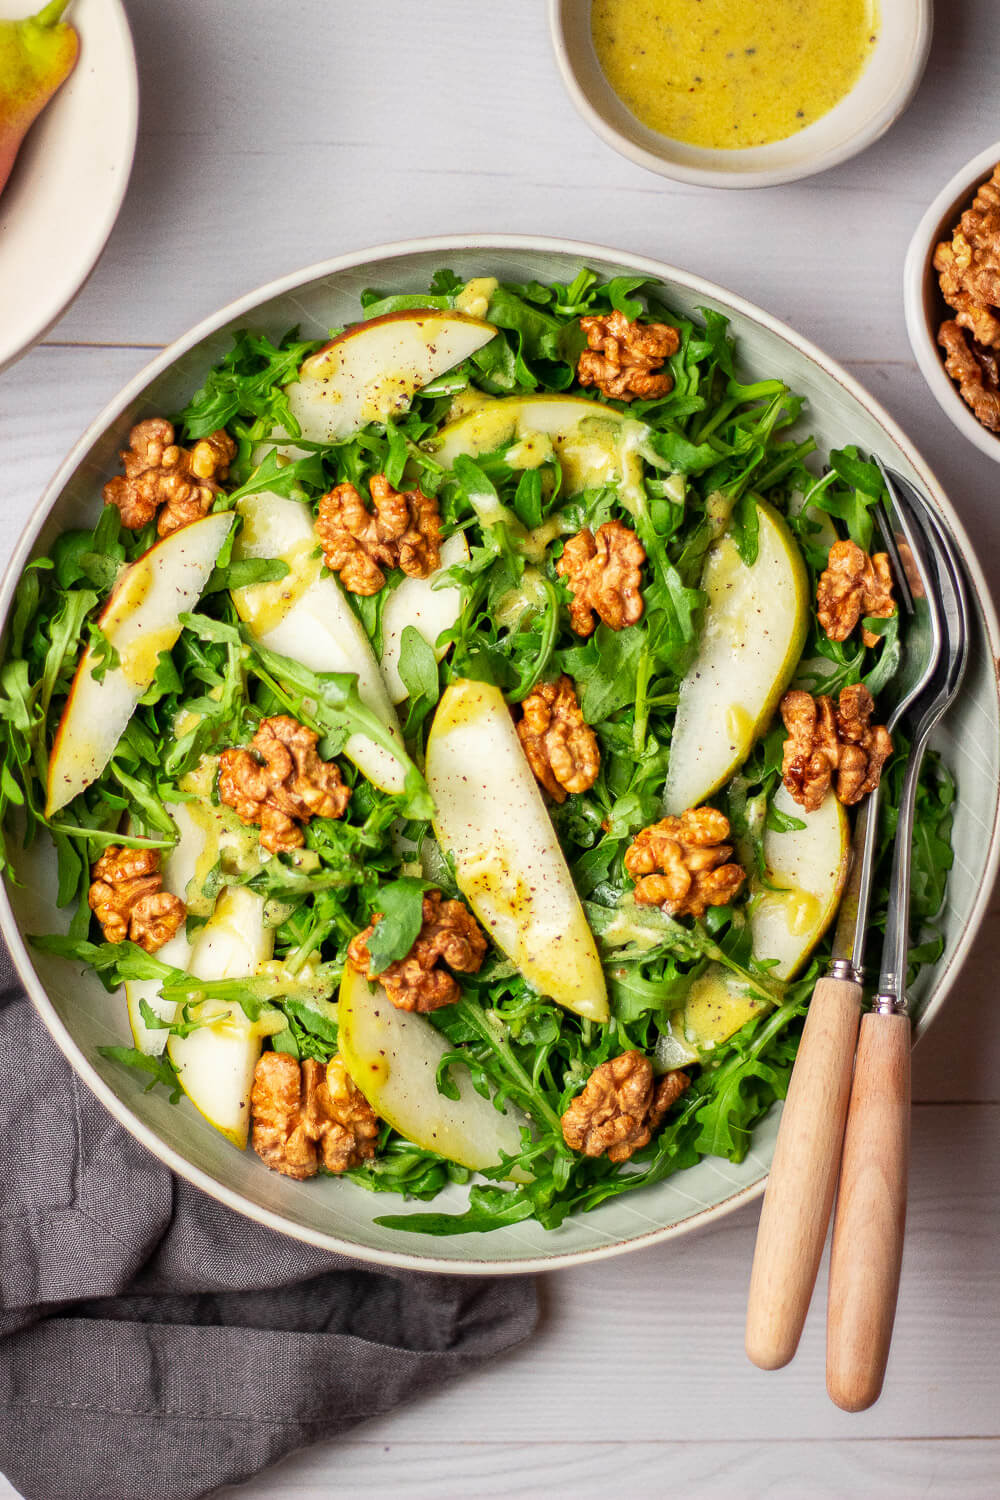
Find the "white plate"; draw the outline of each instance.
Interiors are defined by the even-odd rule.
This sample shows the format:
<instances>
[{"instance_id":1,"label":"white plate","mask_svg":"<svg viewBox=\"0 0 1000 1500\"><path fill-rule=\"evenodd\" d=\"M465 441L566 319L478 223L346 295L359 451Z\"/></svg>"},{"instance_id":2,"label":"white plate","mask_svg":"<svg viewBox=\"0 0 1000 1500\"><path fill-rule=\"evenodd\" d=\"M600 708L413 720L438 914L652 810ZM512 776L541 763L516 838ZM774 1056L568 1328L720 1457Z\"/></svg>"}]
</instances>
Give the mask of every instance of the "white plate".
<instances>
[{"instance_id":1,"label":"white plate","mask_svg":"<svg viewBox=\"0 0 1000 1500\"><path fill-rule=\"evenodd\" d=\"M99 258L120 210L134 157L138 116L138 85L132 40L121 0L75 0L65 17L81 35L80 55L73 72L31 127L0 200L0 370L22 354L50 328L80 289ZM42 0L0 0L0 19L17 19L38 9Z\"/></svg>"},{"instance_id":2,"label":"white plate","mask_svg":"<svg viewBox=\"0 0 1000 1500\"><path fill-rule=\"evenodd\" d=\"M9 611L16 584L29 557L47 551L57 530L93 523L101 508L100 486L114 471L130 425L150 414L177 411L231 344L233 331L250 326L276 337L297 323L306 338L323 337L330 327L359 319L359 292L369 286L388 294L425 288L435 268L449 266L462 279L492 275L511 282L570 280L583 263L605 276L640 273L663 283L669 304L683 315L713 307L728 316L747 375L780 375L809 402L801 430L814 432L822 453L855 441L919 485L947 520L967 563L975 624L972 656L960 698L940 729L938 742L959 784L954 835L955 860L943 915L944 954L932 971L924 970L912 999L918 1036L953 983L988 904L998 861L998 786L1000 782L1000 705L995 665L1000 643L995 613L971 543L931 471L887 413L836 363L769 314L697 276L654 261L589 244L503 235L414 241L344 255L286 277L233 302L177 340L131 381L82 436L42 496L9 564L0 592L0 621ZM23 934L65 930L69 915L55 906L55 862L45 839L16 856L22 883L0 891L0 929L40 1016L74 1067L116 1118L167 1165L225 1204L288 1235L365 1260L440 1272L526 1272L592 1260L640 1248L702 1226L761 1193L773 1153L779 1110L762 1120L743 1164L709 1157L667 1181L610 1202L549 1232L530 1221L488 1233L438 1239L380 1227L375 1217L425 1208L327 1177L301 1183L269 1171L251 1151L238 1152L185 1101L173 1108L163 1091L144 1092L145 1080L100 1056L101 1044L130 1042L123 996L107 994L93 973L27 946ZM466 1201L466 1189L452 1185L434 1207L458 1212Z\"/></svg>"}]
</instances>

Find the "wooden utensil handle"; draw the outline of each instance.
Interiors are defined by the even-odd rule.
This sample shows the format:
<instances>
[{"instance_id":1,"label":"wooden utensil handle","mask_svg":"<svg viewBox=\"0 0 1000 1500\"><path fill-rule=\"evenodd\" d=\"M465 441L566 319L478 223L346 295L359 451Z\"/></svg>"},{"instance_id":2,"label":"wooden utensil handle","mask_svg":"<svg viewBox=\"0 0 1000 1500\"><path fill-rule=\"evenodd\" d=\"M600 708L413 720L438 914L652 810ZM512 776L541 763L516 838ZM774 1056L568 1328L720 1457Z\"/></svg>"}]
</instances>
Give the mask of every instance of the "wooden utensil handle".
<instances>
[{"instance_id":1,"label":"wooden utensil handle","mask_svg":"<svg viewBox=\"0 0 1000 1500\"><path fill-rule=\"evenodd\" d=\"M786 1365L795 1353L811 1298L831 1212L850 1088L862 993L860 985L847 980L828 978L819 980L811 1000L786 1099L760 1221L751 1276L745 1345L751 1361L765 1370Z\"/></svg>"},{"instance_id":2,"label":"wooden utensil handle","mask_svg":"<svg viewBox=\"0 0 1000 1500\"><path fill-rule=\"evenodd\" d=\"M911 1027L906 1015L872 1013L862 1021L843 1152L830 1267L827 1340L827 1388L832 1401L847 1411L860 1411L874 1404L881 1391L890 1345L897 1298L905 1221L909 1147Z\"/></svg>"}]
</instances>

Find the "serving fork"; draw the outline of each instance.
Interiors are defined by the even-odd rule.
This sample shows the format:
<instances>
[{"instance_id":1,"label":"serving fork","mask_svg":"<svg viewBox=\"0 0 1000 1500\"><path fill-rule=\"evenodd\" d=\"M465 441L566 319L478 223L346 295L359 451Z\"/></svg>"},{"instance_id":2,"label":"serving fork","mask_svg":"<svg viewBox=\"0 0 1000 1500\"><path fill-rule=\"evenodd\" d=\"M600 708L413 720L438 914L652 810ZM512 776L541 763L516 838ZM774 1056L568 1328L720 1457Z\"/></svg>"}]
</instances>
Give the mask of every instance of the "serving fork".
<instances>
[{"instance_id":1,"label":"serving fork","mask_svg":"<svg viewBox=\"0 0 1000 1500\"><path fill-rule=\"evenodd\" d=\"M896 1306L905 1220L909 1137L911 1028L906 996L912 833L920 770L930 734L956 696L967 665L970 633L969 612L960 564L954 546L940 522L916 497L915 514L924 531L934 566L934 578L943 631L942 649L933 680L913 706L909 754L900 803L880 975L872 1009L861 1022L840 1170L831 1254L827 1323L827 1389L835 1403L850 1412L865 1409L877 1399L883 1383ZM885 474L887 485L909 489L902 476Z\"/></svg>"},{"instance_id":2,"label":"serving fork","mask_svg":"<svg viewBox=\"0 0 1000 1500\"><path fill-rule=\"evenodd\" d=\"M765 1369L780 1368L794 1356L808 1310L831 1215L843 1141L861 1013L864 955L879 818L880 794L877 786L859 807L848 879L836 928L830 974L816 983L787 1094L759 1226L748 1300L746 1347L751 1361ZM943 651L944 627L932 557L938 543L921 522L926 507L908 489L904 492L884 471L885 495L872 509L889 558L900 609L906 618L901 665L885 692L895 694L886 723L890 732L916 712L934 686Z\"/></svg>"}]
</instances>

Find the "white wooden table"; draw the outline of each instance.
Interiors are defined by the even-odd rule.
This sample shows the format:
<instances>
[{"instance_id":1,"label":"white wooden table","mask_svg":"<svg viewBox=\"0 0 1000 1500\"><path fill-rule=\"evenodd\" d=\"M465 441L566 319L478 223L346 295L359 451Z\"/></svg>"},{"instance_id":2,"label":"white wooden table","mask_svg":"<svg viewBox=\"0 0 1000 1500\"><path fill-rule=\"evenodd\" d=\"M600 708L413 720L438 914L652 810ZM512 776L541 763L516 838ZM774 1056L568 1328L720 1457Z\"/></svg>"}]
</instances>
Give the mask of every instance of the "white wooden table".
<instances>
[{"instance_id":1,"label":"white wooden table","mask_svg":"<svg viewBox=\"0 0 1000 1500\"><path fill-rule=\"evenodd\" d=\"M880 144L838 170L788 188L733 194L676 186L626 163L588 133L562 92L550 52L543 2L348 0L201 0L183 5L128 0L141 70L142 126L133 178L121 218L95 275L46 342L0 378L1 548L6 552L61 455L108 398L161 346L222 303L279 273L355 247L421 234L512 230L596 240L688 266L761 303L849 365L917 440L953 497L995 581L1000 581L999 470L964 442L939 412L910 359L899 290L905 244L925 205L957 167L991 141L1000 57L994 0L952 0L941 12L928 74L910 112ZM239 1492L279 1500L339 1494L394 1497L682 1495L698 1500L744 1495L809 1500L847 1496L987 1500L1000 1495L1000 1276L1000 1030L993 1017L1000 949L992 916L946 1012L917 1053L911 1209L897 1328L885 1395L872 1411L852 1418L832 1408L824 1393L822 1297L793 1366L772 1376L750 1367L741 1347L755 1208L672 1246L544 1278L542 1329L530 1344L473 1377L360 1430L352 1441L304 1452Z\"/></svg>"}]
</instances>

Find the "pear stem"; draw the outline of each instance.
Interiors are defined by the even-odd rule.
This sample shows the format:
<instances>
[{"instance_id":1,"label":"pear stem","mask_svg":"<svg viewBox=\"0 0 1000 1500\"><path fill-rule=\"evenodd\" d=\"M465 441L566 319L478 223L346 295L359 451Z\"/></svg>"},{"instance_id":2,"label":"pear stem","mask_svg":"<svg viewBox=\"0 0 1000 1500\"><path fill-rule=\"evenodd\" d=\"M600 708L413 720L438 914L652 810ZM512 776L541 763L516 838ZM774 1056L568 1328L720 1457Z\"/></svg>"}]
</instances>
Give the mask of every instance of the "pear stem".
<instances>
[{"instance_id":1,"label":"pear stem","mask_svg":"<svg viewBox=\"0 0 1000 1500\"><path fill-rule=\"evenodd\" d=\"M71 0L49 0L48 4L32 18L37 24L43 27L51 27L58 23Z\"/></svg>"}]
</instances>

